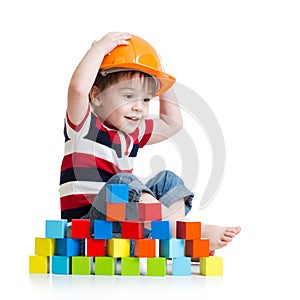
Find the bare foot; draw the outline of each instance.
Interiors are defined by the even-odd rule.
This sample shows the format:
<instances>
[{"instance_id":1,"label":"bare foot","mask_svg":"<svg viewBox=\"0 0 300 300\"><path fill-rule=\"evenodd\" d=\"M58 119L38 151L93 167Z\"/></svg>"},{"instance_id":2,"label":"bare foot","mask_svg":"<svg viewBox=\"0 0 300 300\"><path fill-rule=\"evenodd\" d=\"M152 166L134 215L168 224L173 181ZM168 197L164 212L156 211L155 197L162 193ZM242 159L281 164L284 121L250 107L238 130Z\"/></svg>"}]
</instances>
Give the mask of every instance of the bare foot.
<instances>
[{"instance_id":1,"label":"bare foot","mask_svg":"<svg viewBox=\"0 0 300 300\"><path fill-rule=\"evenodd\" d=\"M214 255L214 250L219 249L225 246L230 242L231 242L236 235L242 230L239 226L235 227L223 227L215 225L204 225L203 223L202 228L202 237L210 239L210 255Z\"/></svg>"}]
</instances>

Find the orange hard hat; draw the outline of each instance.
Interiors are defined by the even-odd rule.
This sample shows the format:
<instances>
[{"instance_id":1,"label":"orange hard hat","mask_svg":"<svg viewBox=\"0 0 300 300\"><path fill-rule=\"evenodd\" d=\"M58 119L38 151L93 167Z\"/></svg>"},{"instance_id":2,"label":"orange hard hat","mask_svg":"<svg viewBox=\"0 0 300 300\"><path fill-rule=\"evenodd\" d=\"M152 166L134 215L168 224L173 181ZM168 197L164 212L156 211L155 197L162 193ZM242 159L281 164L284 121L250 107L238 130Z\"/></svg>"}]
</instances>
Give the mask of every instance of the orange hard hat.
<instances>
[{"instance_id":1,"label":"orange hard hat","mask_svg":"<svg viewBox=\"0 0 300 300\"><path fill-rule=\"evenodd\" d=\"M143 72L148 74L157 79L158 83L157 95L161 95L166 91L173 85L176 80L174 77L164 72L163 73L161 62L159 57L155 49L147 42L143 39L134 35L128 40L129 44L127 45L122 45L115 48L107 55L104 58L102 62L100 67L101 73L104 77L107 74L119 71L128 70L135 70Z\"/></svg>"}]
</instances>

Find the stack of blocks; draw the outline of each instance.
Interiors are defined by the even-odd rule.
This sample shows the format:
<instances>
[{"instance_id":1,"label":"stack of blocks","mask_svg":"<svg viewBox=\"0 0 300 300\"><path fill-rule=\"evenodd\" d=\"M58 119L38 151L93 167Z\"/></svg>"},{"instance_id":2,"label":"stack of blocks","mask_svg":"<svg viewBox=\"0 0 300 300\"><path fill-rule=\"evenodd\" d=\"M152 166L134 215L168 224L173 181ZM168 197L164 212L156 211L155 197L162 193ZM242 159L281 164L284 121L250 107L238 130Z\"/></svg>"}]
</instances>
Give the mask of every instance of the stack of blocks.
<instances>
[{"instance_id":1,"label":"stack of blocks","mask_svg":"<svg viewBox=\"0 0 300 300\"><path fill-rule=\"evenodd\" d=\"M176 228L176 238L172 238L171 224L170 220L162 220L162 208L160 203L136 203L128 202L128 186L123 184L111 184L106 186L106 220L94 220L94 229L91 235L90 220L86 219L72 219L72 237L67 237L68 220L46 220L45 238L35 237L35 255L29 257L29 273L34 274L46 274L50 272L54 274L107 275L116 275L116 258L121 259L121 276L140 276L140 258L147 258L147 276L165 276L167 272L167 259L172 260L172 276L191 276L191 258L200 259L200 274L206 276L223 276L223 262L221 257L209 256L209 239L201 239L201 222L191 221L177 221ZM113 237L113 222L121 222L121 238ZM151 238L144 238L145 222L151 222ZM86 246L82 254L82 244ZM133 250L129 241L133 241ZM156 248L156 240L160 244Z\"/></svg>"}]
</instances>

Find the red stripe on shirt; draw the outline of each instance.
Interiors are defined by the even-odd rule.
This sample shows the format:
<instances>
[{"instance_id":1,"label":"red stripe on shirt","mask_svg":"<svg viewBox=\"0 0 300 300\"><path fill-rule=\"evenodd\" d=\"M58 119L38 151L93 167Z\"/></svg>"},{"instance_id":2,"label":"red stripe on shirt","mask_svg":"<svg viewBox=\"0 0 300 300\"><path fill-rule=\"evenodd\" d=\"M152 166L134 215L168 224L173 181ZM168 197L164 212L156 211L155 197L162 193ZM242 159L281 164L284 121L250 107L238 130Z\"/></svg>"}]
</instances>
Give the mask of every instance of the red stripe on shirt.
<instances>
[{"instance_id":1,"label":"red stripe on shirt","mask_svg":"<svg viewBox=\"0 0 300 300\"><path fill-rule=\"evenodd\" d=\"M115 165L115 164L100 158L94 156L89 154L81 153L75 153L67 155L63 158L63 161L61 167L61 171L63 171L70 168L82 167L83 168L97 168L109 173L113 174L123 172L132 173L133 169L126 170L122 170Z\"/></svg>"},{"instance_id":2,"label":"red stripe on shirt","mask_svg":"<svg viewBox=\"0 0 300 300\"><path fill-rule=\"evenodd\" d=\"M72 194L74 195L65 196L60 198L60 203L61 209L62 211L66 210L71 209L92 205L93 202L96 195L97 194Z\"/></svg>"}]
</instances>

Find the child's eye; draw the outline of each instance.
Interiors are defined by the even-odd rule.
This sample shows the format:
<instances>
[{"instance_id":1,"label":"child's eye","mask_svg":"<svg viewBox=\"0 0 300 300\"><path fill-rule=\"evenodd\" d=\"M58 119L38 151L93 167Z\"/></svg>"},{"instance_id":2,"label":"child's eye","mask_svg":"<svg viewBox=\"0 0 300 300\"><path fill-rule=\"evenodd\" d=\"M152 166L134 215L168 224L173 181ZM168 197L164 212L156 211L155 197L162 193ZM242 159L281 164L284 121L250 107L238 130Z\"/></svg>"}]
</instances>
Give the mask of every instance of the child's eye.
<instances>
[{"instance_id":1,"label":"child's eye","mask_svg":"<svg viewBox=\"0 0 300 300\"><path fill-rule=\"evenodd\" d=\"M147 103L152 99L150 98L145 98L144 97L143 102Z\"/></svg>"},{"instance_id":2,"label":"child's eye","mask_svg":"<svg viewBox=\"0 0 300 300\"><path fill-rule=\"evenodd\" d=\"M127 99L125 100L130 100L134 99L134 96L131 94L123 94L123 98Z\"/></svg>"}]
</instances>

